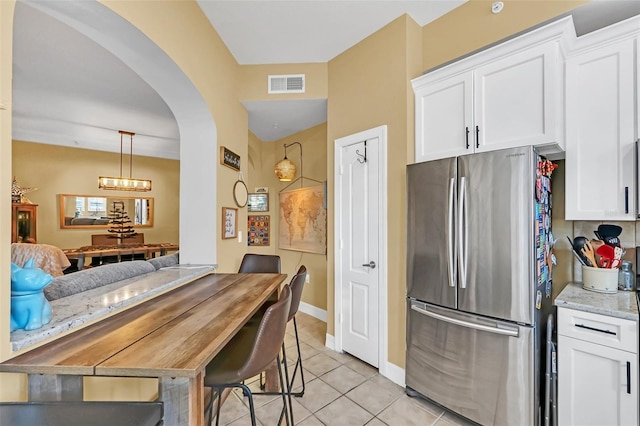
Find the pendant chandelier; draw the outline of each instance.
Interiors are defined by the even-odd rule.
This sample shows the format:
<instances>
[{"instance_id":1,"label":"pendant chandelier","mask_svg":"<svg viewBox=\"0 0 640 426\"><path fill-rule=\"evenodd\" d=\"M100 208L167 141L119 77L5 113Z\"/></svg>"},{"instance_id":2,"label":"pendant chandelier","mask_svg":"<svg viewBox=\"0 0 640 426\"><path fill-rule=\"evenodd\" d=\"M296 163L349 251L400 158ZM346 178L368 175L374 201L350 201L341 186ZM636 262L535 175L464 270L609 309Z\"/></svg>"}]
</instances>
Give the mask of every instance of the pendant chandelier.
<instances>
[{"instance_id":1,"label":"pendant chandelier","mask_svg":"<svg viewBox=\"0 0 640 426\"><path fill-rule=\"evenodd\" d=\"M132 178L133 141L133 136L136 134L131 132L120 130L120 177L110 177L100 176L99 181L98 188L106 190L133 191L146 192L151 190L151 180L145 179L140 179ZM129 174L129 177L123 177L123 138L126 134L130 139Z\"/></svg>"},{"instance_id":2,"label":"pendant chandelier","mask_svg":"<svg viewBox=\"0 0 640 426\"><path fill-rule=\"evenodd\" d=\"M294 163L290 161L287 157L287 148L295 144L297 144L300 148L300 167L302 171L302 145L298 142L294 142L289 144L284 144L285 152L284 159L280 160L275 166L274 171L277 178L281 181L286 182L290 181L295 177L296 173L296 167Z\"/></svg>"}]
</instances>

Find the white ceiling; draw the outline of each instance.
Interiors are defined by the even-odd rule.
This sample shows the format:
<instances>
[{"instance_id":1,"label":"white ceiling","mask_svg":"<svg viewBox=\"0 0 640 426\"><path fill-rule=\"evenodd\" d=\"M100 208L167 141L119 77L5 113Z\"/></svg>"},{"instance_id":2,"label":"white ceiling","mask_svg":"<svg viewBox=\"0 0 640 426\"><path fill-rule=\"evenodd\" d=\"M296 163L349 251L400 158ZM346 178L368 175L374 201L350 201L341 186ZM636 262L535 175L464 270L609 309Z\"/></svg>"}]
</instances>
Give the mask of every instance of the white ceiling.
<instances>
[{"instance_id":1,"label":"white ceiling","mask_svg":"<svg viewBox=\"0 0 640 426\"><path fill-rule=\"evenodd\" d=\"M134 154L179 159L179 131L171 110L157 93L125 64L88 38L39 10L38 4L49 0L17 0L14 28L13 139L117 152L120 148L118 130L135 131ZM244 64L327 62L404 13L409 14L421 27L465 2L461 0L384 1L380 0L299 0L293 1L271 0L198 0L199 4L238 62ZM326 99L292 101L256 101L242 103L248 109L250 130L264 141L277 140L326 121ZM635 0L593 2L576 10L574 17L579 32L587 32L640 12L640 2Z\"/></svg>"}]
</instances>

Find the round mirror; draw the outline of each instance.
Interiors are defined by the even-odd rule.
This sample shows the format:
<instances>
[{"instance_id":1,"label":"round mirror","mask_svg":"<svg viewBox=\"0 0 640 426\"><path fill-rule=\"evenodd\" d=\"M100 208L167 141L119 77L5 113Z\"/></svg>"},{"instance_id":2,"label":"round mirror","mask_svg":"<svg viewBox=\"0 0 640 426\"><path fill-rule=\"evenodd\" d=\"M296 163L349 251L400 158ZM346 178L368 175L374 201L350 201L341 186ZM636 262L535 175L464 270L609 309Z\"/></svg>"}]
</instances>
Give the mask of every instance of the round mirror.
<instances>
[{"instance_id":1,"label":"round mirror","mask_svg":"<svg viewBox=\"0 0 640 426\"><path fill-rule=\"evenodd\" d=\"M245 207L247 203L248 199L248 190L246 184L241 180L237 180L234 185L234 191L233 189L235 203L239 207Z\"/></svg>"}]
</instances>

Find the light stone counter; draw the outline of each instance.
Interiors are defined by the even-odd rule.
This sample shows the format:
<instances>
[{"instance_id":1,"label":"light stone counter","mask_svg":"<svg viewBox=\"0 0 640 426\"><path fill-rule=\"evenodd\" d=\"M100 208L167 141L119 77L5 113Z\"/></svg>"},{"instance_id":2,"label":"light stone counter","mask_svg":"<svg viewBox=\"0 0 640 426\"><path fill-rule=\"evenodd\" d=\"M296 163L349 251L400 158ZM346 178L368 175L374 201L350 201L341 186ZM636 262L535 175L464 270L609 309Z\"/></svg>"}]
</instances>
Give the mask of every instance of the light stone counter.
<instances>
[{"instance_id":1,"label":"light stone counter","mask_svg":"<svg viewBox=\"0 0 640 426\"><path fill-rule=\"evenodd\" d=\"M635 291L618 291L617 293L609 294L590 291L583 289L581 283L569 283L555 299L554 304L559 307L563 307L583 311L637 321L639 320L639 314L637 300Z\"/></svg>"},{"instance_id":2,"label":"light stone counter","mask_svg":"<svg viewBox=\"0 0 640 426\"><path fill-rule=\"evenodd\" d=\"M18 351L82 325L99 319L150 298L209 274L215 270L218 265L176 265L145 274L51 301L53 316L51 322L39 329L28 331L20 329L11 333L10 339L13 351Z\"/></svg>"}]
</instances>

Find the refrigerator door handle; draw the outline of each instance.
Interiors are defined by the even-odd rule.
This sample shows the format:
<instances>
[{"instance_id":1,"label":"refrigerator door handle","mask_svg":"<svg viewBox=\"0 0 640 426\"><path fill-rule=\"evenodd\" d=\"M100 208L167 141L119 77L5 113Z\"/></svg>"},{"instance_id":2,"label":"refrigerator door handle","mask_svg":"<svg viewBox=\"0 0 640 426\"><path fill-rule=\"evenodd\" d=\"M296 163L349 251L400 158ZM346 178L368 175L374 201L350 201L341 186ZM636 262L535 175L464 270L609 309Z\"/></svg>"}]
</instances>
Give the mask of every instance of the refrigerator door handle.
<instances>
[{"instance_id":1,"label":"refrigerator door handle","mask_svg":"<svg viewBox=\"0 0 640 426\"><path fill-rule=\"evenodd\" d=\"M465 321L453 318L423 309L416 305L412 304L411 309L417 312L441 321L447 322L452 324L487 332L514 337L518 337L519 335L518 330L499 328Z\"/></svg>"},{"instance_id":2,"label":"refrigerator door handle","mask_svg":"<svg viewBox=\"0 0 640 426\"><path fill-rule=\"evenodd\" d=\"M449 186L448 205L448 227L447 252L449 287L456 287L455 262L455 255L454 248L455 250L454 237L454 202L455 182L455 178L451 178Z\"/></svg>"},{"instance_id":3,"label":"refrigerator door handle","mask_svg":"<svg viewBox=\"0 0 640 426\"><path fill-rule=\"evenodd\" d=\"M466 288L467 280L466 274L467 270L466 266L467 258L467 254L466 243L467 239L466 220L466 207L465 203L466 197L466 177L460 177L460 186L458 220L458 227L457 231L458 239L458 248L459 252L458 261L458 265L460 273L460 288Z\"/></svg>"}]
</instances>

